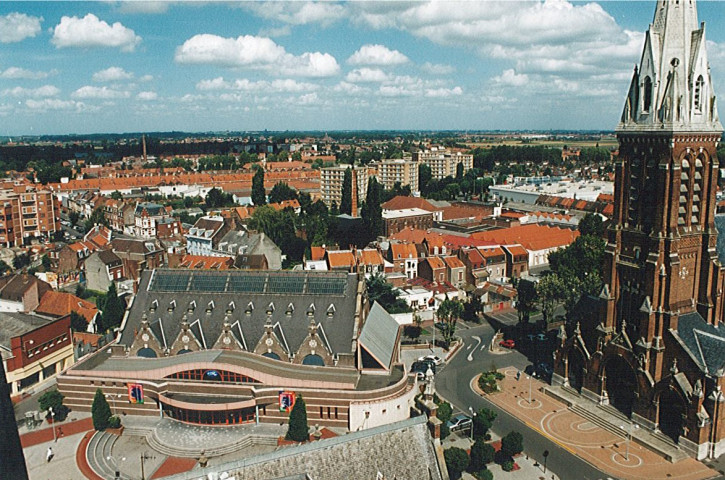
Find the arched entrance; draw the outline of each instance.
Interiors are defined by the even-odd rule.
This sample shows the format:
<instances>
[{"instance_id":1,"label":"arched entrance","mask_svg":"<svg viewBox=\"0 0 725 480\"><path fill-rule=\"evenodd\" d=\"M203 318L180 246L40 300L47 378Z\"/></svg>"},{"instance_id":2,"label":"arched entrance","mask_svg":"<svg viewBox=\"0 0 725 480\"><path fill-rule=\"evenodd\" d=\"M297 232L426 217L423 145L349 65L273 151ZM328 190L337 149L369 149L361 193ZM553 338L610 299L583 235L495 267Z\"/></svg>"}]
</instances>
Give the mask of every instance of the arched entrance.
<instances>
[{"instance_id":1,"label":"arched entrance","mask_svg":"<svg viewBox=\"0 0 725 480\"><path fill-rule=\"evenodd\" d=\"M612 405L628 417L630 418L638 389L636 375L631 365L620 356L617 355L610 358L606 363L604 368L604 372L606 379L606 389L611 406Z\"/></svg>"},{"instance_id":2,"label":"arched entrance","mask_svg":"<svg viewBox=\"0 0 725 480\"><path fill-rule=\"evenodd\" d=\"M572 349L568 356L568 370L567 375L570 387L581 393L583 386L583 376L585 361L583 355L579 349Z\"/></svg>"},{"instance_id":3,"label":"arched entrance","mask_svg":"<svg viewBox=\"0 0 725 480\"><path fill-rule=\"evenodd\" d=\"M679 436L683 434L684 421L686 417L686 406L682 398L677 392L672 389L668 389L659 396L659 408L658 425L661 432L674 440L673 441L678 442Z\"/></svg>"}]
</instances>

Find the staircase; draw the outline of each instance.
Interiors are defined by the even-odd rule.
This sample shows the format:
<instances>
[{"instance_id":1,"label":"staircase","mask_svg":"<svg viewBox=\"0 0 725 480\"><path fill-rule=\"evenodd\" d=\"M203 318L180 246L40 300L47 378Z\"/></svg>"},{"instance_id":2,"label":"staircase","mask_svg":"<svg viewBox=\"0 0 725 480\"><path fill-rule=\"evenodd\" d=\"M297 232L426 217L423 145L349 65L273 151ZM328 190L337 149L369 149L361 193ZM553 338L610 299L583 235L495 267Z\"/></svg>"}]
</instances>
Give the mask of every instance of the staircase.
<instances>
[{"instance_id":1,"label":"staircase","mask_svg":"<svg viewBox=\"0 0 725 480\"><path fill-rule=\"evenodd\" d=\"M273 446L277 446L277 437L258 435L246 435L239 441L234 442L221 446L204 450L205 455L210 458L219 456L234 452L237 452L245 448L260 445ZM201 454L200 450L177 447L162 443L154 431L145 437L148 444L155 451L168 456L187 458L198 458Z\"/></svg>"},{"instance_id":2,"label":"staircase","mask_svg":"<svg viewBox=\"0 0 725 480\"><path fill-rule=\"evenodd\" d=\"M112 455L112 450L113 446L117 440L119 436L104 432L96 432L88 444L86 451L86 456L89 465L94 472L103 478L110 479L131 480L130 478L122 474L118 477L115 476L116 468L115 459Z\"/></svg>"}]
</instances>

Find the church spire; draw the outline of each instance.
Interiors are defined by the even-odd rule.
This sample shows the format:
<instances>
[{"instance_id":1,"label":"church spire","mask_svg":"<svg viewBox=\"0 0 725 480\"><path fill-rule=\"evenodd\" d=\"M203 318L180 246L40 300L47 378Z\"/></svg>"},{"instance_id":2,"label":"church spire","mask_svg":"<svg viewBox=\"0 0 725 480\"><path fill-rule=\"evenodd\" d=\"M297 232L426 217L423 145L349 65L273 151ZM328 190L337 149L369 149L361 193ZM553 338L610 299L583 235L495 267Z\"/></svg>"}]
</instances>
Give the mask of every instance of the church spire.
<instances>
[{"instance_id":1,"label":"church spire","mask_svg":"<svg viewBox=\"0 0 725 480\"><path fill-rule=\"evenodd\" d=\"M711 79L705 43L705 23L698 24L696 0L658 0L654 20L645 35L645 43L639 66L635 70L618 131L643 131L664 128L679 131L722 131L717 111L715 94Z\"/></svg>"}]
</instances>

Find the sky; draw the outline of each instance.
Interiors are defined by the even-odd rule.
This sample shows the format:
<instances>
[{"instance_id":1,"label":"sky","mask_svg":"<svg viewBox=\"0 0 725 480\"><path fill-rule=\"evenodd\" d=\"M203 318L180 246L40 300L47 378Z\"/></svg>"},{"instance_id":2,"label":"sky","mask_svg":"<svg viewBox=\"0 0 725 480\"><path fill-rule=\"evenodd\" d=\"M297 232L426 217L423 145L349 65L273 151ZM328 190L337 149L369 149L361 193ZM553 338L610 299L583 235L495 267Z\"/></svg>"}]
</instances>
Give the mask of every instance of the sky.
<instances>
[{"instance_id":1,"label":"sky","mask_svg":"<svg viewBox=\"0 0 725 480\"><path fill-rule=\"evenodd\" d=\"M655 1L471 1L235 2L139 1L62 2L52 1L0 2L0 136L175 131L197 132L315 130L613 130L619 118L634 65L639 62L646 28L654 17ZM725 3L716 1L698 2L699 19L707 24L708 51L714 86L725 89Z\"/></svg>"}]
</instances>

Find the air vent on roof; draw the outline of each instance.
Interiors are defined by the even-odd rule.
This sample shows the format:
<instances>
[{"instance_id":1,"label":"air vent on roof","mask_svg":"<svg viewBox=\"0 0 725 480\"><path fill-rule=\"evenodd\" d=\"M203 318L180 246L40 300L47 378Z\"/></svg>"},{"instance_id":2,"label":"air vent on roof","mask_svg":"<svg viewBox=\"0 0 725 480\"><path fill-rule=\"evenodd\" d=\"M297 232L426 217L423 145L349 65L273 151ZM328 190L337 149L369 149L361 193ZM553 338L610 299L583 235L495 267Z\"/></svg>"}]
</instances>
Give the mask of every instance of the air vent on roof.
<instances>
[{"instance_id":1,"label":"air vent on roof","mask_svg":"<svg viewBox=\"0 0 725 480\"><path fill-rule=\"evenodd\" d=\"M287 306L286 312L285 312L287 316L292 316L292 315L294 311L294 306L292 303L288 303L290 304Z\"/></svg>"},{"instance_id":2,"label":"air vent on roof","mask_svg":"<svg viewBox=\"0 0 725 480\"><path fill-rule=\"evenodd\" d=\"M247 306L245 310L245 314L247 315L251 315L254 309L253 303L250 301Z\"/></svg>"},{"instance_id":3,"label":"air vent on roof","mask_svg":"<svg viewBox=\"0 0 725 480\"><path fill-rule=\"evenodd\" d=\"M189 304L187 310L189 313L193 313L196 307L196 303L195 300L192 300Z\"/></svg>"},{"instance_id":4,"label":"air vent on roof","mask_svg":"<svg viewBox=\"0 0 725 480\"><path fill-rule=\"evenodd\" d=\"M169 312L173 312L176 306L176 300L174 299L169 303L168 310Z\"/></svg>"},{"instance_id":5,"label":"air vent on roof","mask_svg":"<svg viewBox=\"0 0 725 480\"><path fill-rule=\"evenodd\" d=\"M332 317L336 311L334 304L330 304L326 312L328 317Z\"/></svg>"},{"instance_id":6,"label":"air vent on roof","mask_svg":"<svg viewBox=\"0 0 725 480\"><path fill-rule=\"evenodd\" d=\"M314 316L315 312L315 308L314 304L310 304L310 305L307 310L307 316Z\"/></svg>"},{"instance_id":7,"label":"air vent on roof","mask_svg":"<svg viewBox=\"0 0 725 480\"><path fill-rule=\"evenodd\" d=\"M234 301L230 301L227 308L226 313L229 314L233 313L235 306Z\"/></svg>"},{"instance_id":8,"label":"air vent on roof","mask_svg":"<svg viewBox=\"0 0 725 480\"><path fill-rule=\"evenodd\" d=\"M155 312L158 307L158 300L155 299L151 304L150 308L149 309L150 312Z\"/></svg>"},{"instance_id":9,"label":"air vent on roof","mask_svg":"<svg viewBox=\"0 0 725 480\"><path fill-rule=\"evenodd\" d=\"M268 306L267 305L266 314L268 315L272 315L275 309L273 302L270 302Z\"/></svg>"},{"instance_id":10,"label":"air vent on roof","mask_svg":"<svg viewBox=\"0 0 725 480\"><path fill-rule=\"evenodd\" d=\"M209 302L206 308L206 313L209 314L212 312L215 306L214 303L213 299L212 301Z\"/></svg>"}]
</instances>

